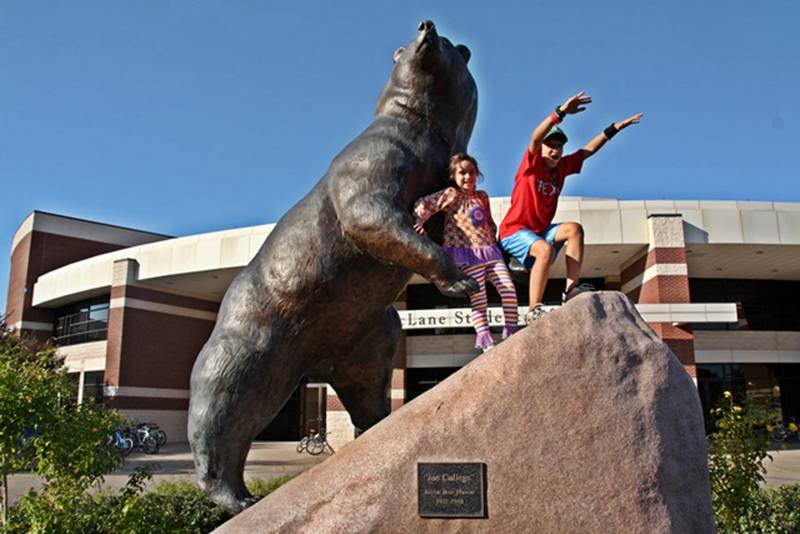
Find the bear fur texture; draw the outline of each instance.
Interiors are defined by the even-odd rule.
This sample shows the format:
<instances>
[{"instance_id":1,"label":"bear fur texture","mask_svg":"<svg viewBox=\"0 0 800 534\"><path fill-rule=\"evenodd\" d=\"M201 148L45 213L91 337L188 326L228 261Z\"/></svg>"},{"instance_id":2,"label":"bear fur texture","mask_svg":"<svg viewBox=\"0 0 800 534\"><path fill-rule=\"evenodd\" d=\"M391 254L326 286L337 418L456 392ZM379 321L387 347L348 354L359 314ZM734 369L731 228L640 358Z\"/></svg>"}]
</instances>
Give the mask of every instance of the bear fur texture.
<instances>
[{"instance_id":1,"label":"bear fur texture","mask_svg":"<svg viewBox=\"0 0 800 534\"><path fill-rule=\"evenodd\" d=\"M411 209L416 198L447 187L449 155L466 150L477 112L477 87L467 67L469 49L439 36L432 21L423 21L413 42L395 52L393 72L379 99L374 122L333 159L329 169L312 190L280 219L253 260L234 279L223 300L212 335L198 356L192 372L188 430L199 485L220 505L235 514L254 501L244 485L243 468L253 438L274 418L303 378L328 383L334 388L357 428L365 430L389 414L388 394L393 358L401 329L398 315L392 304L414 273L419 273L448 295L464 295L478 290L475 281L463 274L437 244L413 231Z\"/></svg>"}]
</instances>

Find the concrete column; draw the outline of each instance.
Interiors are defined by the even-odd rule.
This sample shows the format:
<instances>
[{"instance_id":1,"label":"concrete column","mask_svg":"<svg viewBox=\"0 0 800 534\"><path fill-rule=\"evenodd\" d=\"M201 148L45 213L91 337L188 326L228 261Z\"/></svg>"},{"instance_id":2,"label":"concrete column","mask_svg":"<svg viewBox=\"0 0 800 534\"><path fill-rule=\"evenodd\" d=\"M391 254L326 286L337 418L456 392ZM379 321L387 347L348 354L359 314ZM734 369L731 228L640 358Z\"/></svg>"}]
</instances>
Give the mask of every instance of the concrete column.
<instances>
[{"instance_id":1,"label":"concrete column","mask_svg":"<svg viewBox=\"0 0 800 534\"><path fill-rule=\"evenodd\" d=\"M394 359L389 398L392 412L398 409L405 403L406 395L405 377L407 349L407 336L405 331L402 331ZM398 311L407 309L406 298L406 294L404 290L394 304Z\"/></svg>"},{"instance_id":2,"label":"concrete column","mask_svg":"<svg viewBox=\"0 0 800 534\"><path fill-rule=\"evenodd\" d=\"M113 266L112 283L109 308L107 343L106 364L104 381L106 386L119 387L122 361L123 338L125 315L124 299L126 287L135 283L138 277L138 261L131 259L122 259L114 262Z\"/></svg>"},{"instance_id":3,"label":"concrete column","mask_svg":"<svg viewBox=\"0 0 800 534\"><path fill-rule=\"evenodd\" d=\"M338 450L338 448L354 439L355 428L349 415L335 391L328 383L327 388L326 411L326 423L327 439L334 449Z\"/></svg>"},{"instance_id":4,"label":"concrete column","mask_svg":"<svg viewBox=\"0 0 800 534\"><path fill-rule=\"evenodd\" d=\"M354 439L355 428L349 415L335 391L329 384L327 390L326 415L326 427L329 442L336 448ZM406 354L406 333L402 332L394 358L390 389L388 393L391 412L399 409L405 402L406 391L405 386ZM394 304L397 310L406 309L405 292L403 292Z\"/></svg>"},{"instance_id":5,"label":"concrete column","mask_svg":"<svg viewBox=\"0 0 800 534\"><path fill-rule=\"evenodd\" d=\"M77 401L80 405L83 402L84 390L85 371L80 371L78 374L79 379L78 384L78 394Z\"/></svg>"},{"instance_id":6,"label":"concrete column","mask_svg":"<svg viewBox=\"0 0 800 534\"><path fill-rule=\"evenodd\" d=\"M138 263L130 258L115 261L110 299L105 379L105 395L110 405L124 412L134 420L153 420L166 431L172 441L185 441L187 412L190 393L189 382L191 370L198 353L209 336L216 320L217 303L155 289L138 282Z\"/></svg>"},{"instance_id":7,"label":"concrete column","mask_svg":"<svg viewBox=\"0 0 800 534\"><path fill-rule=\"evenodd\" d=\"M647 218L649 240L648 249L624 264L621 274L621 290L635 302L642 304L690 303L688 268L683 227L683 220L680 214L671 214L657 215L653 214ZM696 378L693 335L691 325L667 323L650 323L651 327L670 347L692 377Z\"/></svg>"}]
</instances>

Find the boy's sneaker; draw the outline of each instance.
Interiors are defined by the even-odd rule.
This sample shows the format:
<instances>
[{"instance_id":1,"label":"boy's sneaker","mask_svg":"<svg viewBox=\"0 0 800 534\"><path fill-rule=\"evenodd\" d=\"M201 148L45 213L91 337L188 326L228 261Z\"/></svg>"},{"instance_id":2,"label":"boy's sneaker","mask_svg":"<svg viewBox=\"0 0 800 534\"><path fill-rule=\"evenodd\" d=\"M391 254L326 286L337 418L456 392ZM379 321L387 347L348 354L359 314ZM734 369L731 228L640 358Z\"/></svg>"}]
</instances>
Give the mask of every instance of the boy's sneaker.
<instances>
[{"instance_id":1,"label":"boy's sneaker","mask_svg":"<svg viewBox=\"0 0 800 534\"><path fill-rule=\"evenodd\" d=\"M493 343L492 345L488 345L483 347L481 347L482 352L485 353L494 348L495 348L495 345Z\"/></svg>"},{"instance_id":2,"label":"boy's sneaker","mask_svg":"<svg viewBox=\"0 0 800 534\"><path fill-rule=\"evenodd\" d=\"M533 308L528 311L525 316L526 324L530 324L544 316L547 312L540 303Z\"/></svg>"},{"instance_id":3,"label":"boy's sneaker","mask_svg":"<svg viewBox=\"0 0 800 534\"><path fill-rule=\"evenodd\" d=\"M573 287L570 291L566 293L562 292L562 303L565 303L582 293L594 291L595 290L594 286L588 283L583 283Z\"/></svg>"}]
</instances>

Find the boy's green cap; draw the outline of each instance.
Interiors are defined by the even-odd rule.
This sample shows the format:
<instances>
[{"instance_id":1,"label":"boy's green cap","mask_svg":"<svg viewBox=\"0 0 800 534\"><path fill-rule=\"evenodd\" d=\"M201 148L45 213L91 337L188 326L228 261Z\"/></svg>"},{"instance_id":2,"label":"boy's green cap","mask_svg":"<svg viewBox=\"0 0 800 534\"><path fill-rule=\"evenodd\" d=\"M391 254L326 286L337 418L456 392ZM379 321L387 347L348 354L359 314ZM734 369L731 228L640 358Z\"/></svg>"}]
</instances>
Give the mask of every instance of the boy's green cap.
<instances>
[{"instance_id":1,"label":"boy's green cap","mask_svg":"<svg viewBox=\"0 0 800 534\"><path fill-rule=\"evenodd\" d=\"M549 132L546 135L542 141L546 141L552 137L561 138L564 144L567 144L568 139L566 135L563 130L556 126L553 126Z\"/></svg>"}]
</instances>

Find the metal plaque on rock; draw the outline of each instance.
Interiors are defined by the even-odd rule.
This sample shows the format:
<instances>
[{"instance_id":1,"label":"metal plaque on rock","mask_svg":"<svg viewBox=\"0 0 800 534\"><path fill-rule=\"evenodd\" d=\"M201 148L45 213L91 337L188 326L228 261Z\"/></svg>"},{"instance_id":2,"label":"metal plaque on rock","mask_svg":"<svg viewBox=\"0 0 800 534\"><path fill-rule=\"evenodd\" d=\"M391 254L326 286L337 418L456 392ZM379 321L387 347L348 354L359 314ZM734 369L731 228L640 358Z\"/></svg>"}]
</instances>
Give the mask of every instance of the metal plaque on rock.
<instances>
[{"instance_id":1,"label":"metal plaque on rock","mask_svg":"<svg viewBox=\"0 0 800 534\"><path fill-rule=\"evenodd\" d=\"M418 463L418 512L420 517L457 518L487 518L486 493L487 464L483 463Z\"/></svg>"}]
</instances>

